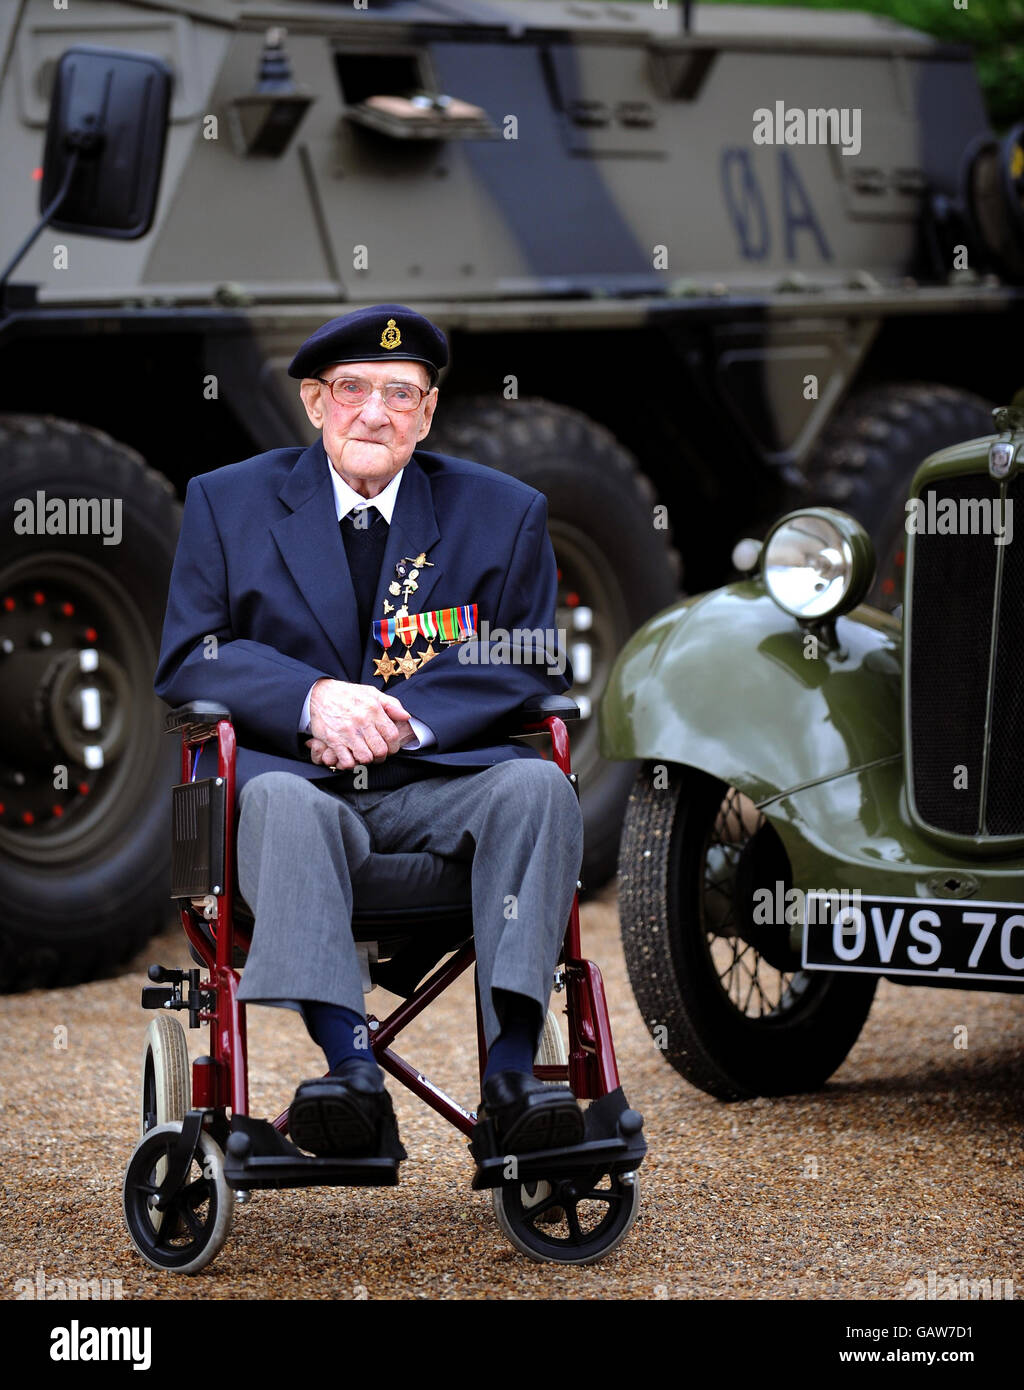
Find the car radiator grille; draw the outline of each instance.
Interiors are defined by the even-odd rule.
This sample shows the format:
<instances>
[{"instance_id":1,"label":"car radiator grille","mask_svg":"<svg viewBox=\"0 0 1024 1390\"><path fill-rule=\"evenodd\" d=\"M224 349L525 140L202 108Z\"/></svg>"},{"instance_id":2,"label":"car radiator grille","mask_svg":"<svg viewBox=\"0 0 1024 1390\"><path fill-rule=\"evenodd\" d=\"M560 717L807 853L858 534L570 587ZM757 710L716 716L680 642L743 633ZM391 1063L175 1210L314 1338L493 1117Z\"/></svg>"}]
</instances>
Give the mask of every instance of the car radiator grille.
<instances>
[{"instance_id":1,"label":"car radiator grille","mask_svg":"<svg viewBox=\"0 0 1024 1390\"><path fill-rule=\"evenodd\" d=\"M992 534L920 534L914 536L913 588L909 603L908 705L914 800L921 819L935 828L958 834L1002 836L1024 834L1024 739L1020 722L1024 701L1024 538L999 547ZM997 499L999 485L985 474L939 480L920 492L926 508L931 491L940 499ZM1014 477L1008 491L1014 522L1024 522L1024 480ZM995 663L991 667L994 621Z\"/></svg>"}]
</instances>

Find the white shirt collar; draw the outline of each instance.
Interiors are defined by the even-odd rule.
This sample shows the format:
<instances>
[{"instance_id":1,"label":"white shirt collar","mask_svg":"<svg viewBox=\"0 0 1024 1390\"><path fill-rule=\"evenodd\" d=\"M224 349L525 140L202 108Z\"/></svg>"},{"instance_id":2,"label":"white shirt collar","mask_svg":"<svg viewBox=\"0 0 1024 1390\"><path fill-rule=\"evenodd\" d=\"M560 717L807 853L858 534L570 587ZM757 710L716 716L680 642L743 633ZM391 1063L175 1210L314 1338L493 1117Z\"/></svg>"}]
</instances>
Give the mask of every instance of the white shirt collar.
<instances>
[{"instance_id":1,"label":"white shirt collar","mask_svg":"<svg viewBox=\"0 0 1024 1390\"><path fill-rule=\"evenodd\" d=\"M401 469L380 494L371 499L367 499L356 492L342 479L328 460L328 466L333 487L338 521L355 508L376 507L390 526L401 482L405 469Z\"/></svg>"}]
</instances>

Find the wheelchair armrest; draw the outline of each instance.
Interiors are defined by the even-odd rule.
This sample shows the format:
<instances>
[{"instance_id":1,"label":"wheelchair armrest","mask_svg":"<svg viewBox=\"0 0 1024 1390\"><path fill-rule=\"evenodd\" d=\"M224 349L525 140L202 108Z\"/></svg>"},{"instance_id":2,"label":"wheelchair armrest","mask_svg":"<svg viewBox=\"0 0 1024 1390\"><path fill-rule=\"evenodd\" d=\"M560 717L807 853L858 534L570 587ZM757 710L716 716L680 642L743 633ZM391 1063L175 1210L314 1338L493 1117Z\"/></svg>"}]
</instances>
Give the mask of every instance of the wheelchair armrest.
<instances>
[{"instance_id":1,"label":"wheelchair armrest","mask_svg":"<svg viewBox=\"0 0 1024 1390\"><path fill-rule=\"evenodd\" d=\"M569 696L562 694L530 696L510 717L510 722L524 731L531 726L539 726L547 717L556 716L565 721L580 718L579 708Z\"/></svg>"},{"instance_id":2,"label":"wheelchair armrest","mask_svg":"<svg viewBox=\"0 0 1024 1390\"><path fill-rule=\"evenodd\" d=\"M181 731L188 742L193 743L200 742L215 735L217 723L222 720L231 720L231 713L226 707L211 701L193 701L172 710L165 716L165 732L176 732Z\"/></svg>"}]
</instances>

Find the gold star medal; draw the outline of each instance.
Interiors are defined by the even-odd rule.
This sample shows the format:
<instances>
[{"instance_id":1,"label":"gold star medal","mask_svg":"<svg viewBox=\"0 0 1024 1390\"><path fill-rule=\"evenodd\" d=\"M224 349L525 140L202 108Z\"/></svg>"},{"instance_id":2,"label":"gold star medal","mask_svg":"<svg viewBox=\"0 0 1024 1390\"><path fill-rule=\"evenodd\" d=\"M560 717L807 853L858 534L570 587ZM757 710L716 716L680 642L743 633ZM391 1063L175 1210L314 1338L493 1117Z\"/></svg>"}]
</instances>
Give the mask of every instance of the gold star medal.
<instances>
[{"instance_id":1,"label":"gold star medal","mask_svg":"<svg viewBox=\"0 0 1024 1390\"><path fill-rule=\"evenodd\" d=\"M373 658L374 662L375 670L374 674L381 677L386 685L387 681L400 669L398 664L393 660L389 652L386 650L381 658Z\"/></svg>"},{"instance_id":2,"label":"gold star medal","mask_svg":"<svg viewBox=\"0 0 1024 1390\"><path fill-rule=\"evenodd\" d=\"M400 671L406 679L418 669L419 662L412 654L410 649L419 631L419 624L416 616L409 615L407 611L403 611L396 615L394 622L394 630L406 649L403 655L396 660L396 670Z\"/></svg>"},{"instance_id":3,"label":"gold star medal","mask_svg":"<svg viewBox=\"0 0 1024 1390\"><path fill-rule=\"evenodd\" d=\"M373 621L371 631L373 639L381 644L384 650L381 658L373 658L376 676L380 676L386 685L388 680L401 670L401 666L389 653L396 636L396 618L386 618ZM394 607L385 603L385 608Z\"/></svg>"}]
</instances>

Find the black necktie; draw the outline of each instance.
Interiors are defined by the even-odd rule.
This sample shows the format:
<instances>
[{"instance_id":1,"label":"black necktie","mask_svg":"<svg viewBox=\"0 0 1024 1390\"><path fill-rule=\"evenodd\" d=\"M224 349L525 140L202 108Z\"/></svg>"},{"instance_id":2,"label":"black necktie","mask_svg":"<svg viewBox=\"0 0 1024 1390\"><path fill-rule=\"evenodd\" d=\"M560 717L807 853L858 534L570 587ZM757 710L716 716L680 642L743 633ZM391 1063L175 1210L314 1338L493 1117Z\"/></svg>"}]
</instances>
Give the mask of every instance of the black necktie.
<instances>
[{"instance_id":1,"label":"black necktie","mask_svg":"<svg viewBox=\"0 0 1024 1390\"><path fill-rule=\"evenodd\" d=\"M365 649L370 633L370 625L373 615L373 606L389 529L388 524L376 507L355 508L341 520L340 527L356 597L361 648Z\"/></svg>"}]
</instances>

